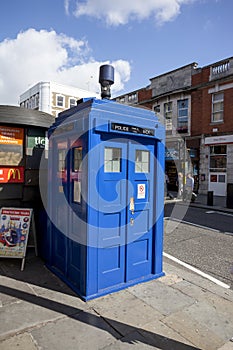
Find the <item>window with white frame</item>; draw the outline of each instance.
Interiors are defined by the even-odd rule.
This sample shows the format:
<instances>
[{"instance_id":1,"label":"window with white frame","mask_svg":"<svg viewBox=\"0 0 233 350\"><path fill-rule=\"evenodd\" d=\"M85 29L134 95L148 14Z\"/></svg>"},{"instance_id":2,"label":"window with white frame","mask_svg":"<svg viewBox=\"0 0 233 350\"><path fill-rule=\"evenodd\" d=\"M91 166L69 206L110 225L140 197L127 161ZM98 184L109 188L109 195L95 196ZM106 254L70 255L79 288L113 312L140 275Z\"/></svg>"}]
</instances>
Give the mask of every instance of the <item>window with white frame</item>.
<instances>
[{"instance_id":1,"label":"window with white frame","mask_svg":"<svg viewBox=\"0 0 233 350\"><path fill-rule=\"evenodd\" d=\"M150 165L150 155L149 151L141 150L136 150L135 157L135 173L149 173Z\"/></svg>"},{"instance_id":2,"label":"window with white frame","mask_svg":"<svg viewBox=\"0 0 233 350\"><path fill-rule=\"evenodd\" d=\"M74 98L69 98L69 107L71 108L75 106L76 106L76 99Z\"/></svg>"},{"instance_id":3,"label":"window with white frame","mask_svg":"<svg viewBox=\"0 0 233 350\"><path fill-rule=\"evenodd\" d=\"M223 121L224 103L224 95L221 91L221 93L216 93L212 95L212 113L211 122L221 122Z\"/></svg>"},{"instance_id":4,"label":"window with white frame","mask_svg":"<svg viewBox=\"0 0 233 350\"><path fill-rule=\"evenodd\" d=\"M184 99L182 100L178 100L177 103L178 107L177 124L177 131L180 132L187 132L188 130L188 99Z\"/></svg>"},{"instance_id":5,"label":"window with white frame","mask_svg":"<svg viewBox=\"0 0 233 350\"><path fill-rule=\"evenodd\" d=\"M104 152L104 172L121 172L121 149L119 148L105 147Z\"/></svg>"},{"instance_id":6,"label":"window with white frame","mask_svg":"<svg viewBox=\"0 0 233 350\"><path fill-rule=\"evenodd\" d=\"M164 114L165 124L166 130L172 130L172 102L170 101L171 102L164 103Z\"/></svg>"},{"instance_id":7,"label":"window with white frame","mask_svg":"<svg viewBox=\"0 0 233 350\"><path fill-rule=\"evenodd\" d=\"M56 105L59 107L64 107L64 96L60 95L56 95Z\"/></svg>"}]
</instances>

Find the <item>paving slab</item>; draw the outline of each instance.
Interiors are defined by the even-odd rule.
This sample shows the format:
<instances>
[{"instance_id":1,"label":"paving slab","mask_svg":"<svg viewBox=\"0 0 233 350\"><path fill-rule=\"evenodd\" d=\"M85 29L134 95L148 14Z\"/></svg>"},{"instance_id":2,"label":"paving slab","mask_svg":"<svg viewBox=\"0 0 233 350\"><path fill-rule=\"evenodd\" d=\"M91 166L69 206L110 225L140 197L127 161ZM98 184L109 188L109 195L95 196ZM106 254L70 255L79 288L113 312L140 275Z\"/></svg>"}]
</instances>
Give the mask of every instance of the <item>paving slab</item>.
<instances>
[{"instance_id":1,"label":"paving slab","mask_svg":"<svg viewBox=\"0 0 233 350\"><path fill-rule=\"evenodd\" d=\"M196 300L192 298L180 292L180 291L170 287L163 283L158 280L155 280L150 282L139 285L135 287L130 287L129 291L138 298L142 300L149 305L164 315L168 315L173 313L185 307L185 306L192 305Z\"/></svg>"},{"instance_id":2,"label":"paving slab","mask_svg":"<svg viewBox=\"0 0 233 350\"><path fill-rule=\"evenodd\" d=\"M155 320L154 321L143 326L141 330L140 329L140 333L145 334L145 332L149 332L154 335L163 337L175 342L182 344L185 344L191 346L195 345L193 344L180 334L170 327L165 324L164 323L163 321Z\"/></svg>"},{"instance_id":3,"label":"paving slab","mask_svg":"<svg viewBox=\"0 0 233 350\"><path fill-rule=\"evenodd\" d=\"M169 259L165 258L164 261L164 268L165 274L174 274L182 277L184 281L189 282L195 285L205 289L209 291L222 297L223 298L233 302L233 290L224 288L205 278L193 272L188 269L170 261Z\"/></svg>"},{"instance_id":4,"label":"paving slab","mask_svg":"<svg viewBox=\"0 0 233 350\"><path fill-rule=\"evenodd\" d=\"M150 306L142 300L138 298L126 290L124 290L117 293L111 294L99 299L90 302L90 306L104 318L108 319L108 323L112 325L121 335L125 335L133 331L133 327L140 328L144 325L154 320L163 318L163 315Z\"/></svg>"},{"instance_id":5,"label":"paving slab","mask_svg":"<svg viewBox=\"0 0 233 350\"><path fill-rule=\"evenodd\" d=\"M19 302L8 305L2 307L0 311L1 318L5 321L1 323L0 332L0 339L10 335L27 329L35 326L44 322L52 321L60 317L61 317L60 313L49 309L50 308L41 307L32 303L23 301L17 301Z\"/></svg>"},{"instance_id":6,"label":"paving slab","mask_svg":"<svg viewBox=\"0 0 233 350\"><path fill-rule=\"evenodd\" d=\"M228 301L224 302L225 301L217 299L209 303L201 301L185 309L185 312L190 315L193 319L198 320L202 324L207 326L209 330L221 338L225 342L232 336L233 332L233 318L232 305Z\"/></svg>"},{"instance_id":7,"label":"paving slab","mask_svg":"<svg viewBox=\"0 0 233 350\"><path fill-rule=\"evenodd\" d=\"M14 349L21 350L39 350L33 340L32 335L31 337L30 333L25 333L23 334L19 334L12 337L1 342L0 345L0 349L3 350L16 350Z\"/></svg>"},{"instance_id":8,"label":"paving slab","mask_svg":"<svg viewBox=\"0 0 233 350\"><path fill-rule=\"evenodd\" d=\"M147 349L162 349L160 348L159 348L154 345L155 341L145 339L143 335L136 331L134 331L119 340L101 349L102 350L119 350L136 349L140 350Z\"/></svg>"},{"instance_id":9,"label":"paving slab","mask_svg":"<svg viewBox=\"0 0 233 350\"><path fill-rule=\"evenodd\" d=\"M46 299L54 302L54 306L57 302L58 303L60 311L60 312L64 312L65 314L68 312L68 308L76 308L80 311L81 310L87 310L89 307L88 303L85 302L78 297L77 294L71 295L64 292L56 291L50 289L39 287L40 286L31 285L31 287L36 295ZM75 310L70 313L78 313ZM63 310L62 311L62 306L64 306Z\"/></svg>"},{"instance_id":10,"label":"paving slab","mask_svg":"<svg viewBox=\"0 0 233 350\"><path fill-rule=\"evenodd\" d=\"M220 348L217 350L233 350L233 341L230 341L226 343Z\"/></svg>"},{"instance_id":11,"label":"paving slab","mask_svg":"<svg viewBox=\"0 0 233 350\"><path fill-rule=\"evenodd\" d=\"M114 342L119 338L119 334L109 326L110 325L106 322L93 311L89 312L83 311L77 315L73 315L73 317L65 317L59 320L57 320L51 323L47 323L43 326L35 329L31 331L34 340L37 344L39 349L48 350L57 349L55 350L73 349L78 350L101 349Z\"/></svg>"},{"instance_id":12,"label":"paving slab","mask_svg":"<svg viewBox=\"0 0 233 350\"><path fill-rule=\"evenodd\" d=\"M186 338L197 347L203 350L216 350L224 344L223 340L219 338L216 334L210 331L209 328L192 318L184 311L180 311L176 313L169 316L162 321L165 323L176 331L182 334L182 336Z\"/></svg>"},{"instance_id":13,"label":"paving slab","mask_svg":"<svg viewBox=\"0 0 233 350\"><path fill-rule=\"evenodd\" d=\"M184 336L184 337L188 339L194 344L202 349L207 350L213 350L217 349L225 343L230 338L233 333L233 327L232 318L230 314L224 312L219 310L214 306L207 303L202 302L198 302L183 310L168 316L162 321L167 325Z\"/></svg>"},{"instance_id":14,"label":"paving slab","mask_svg":"<svg viewBox=\"0 0 233 350\"><path fill-rule=\"evenodd\" d=\"M0 276L0 286L4 286L4 289L6 292L2 293L0 293L0 301L2 306L16 302L18 300L17 297L15 297L7 293L7 287L10 290L14 289L17 291L23 291L27 293L31 293L33 292L29 284L26 283L22 281L20 281L16 279L3 276Z\"/></svg>"},{"instance_id":15,"label":"paving slab","mask_svg":"<svg viewBox=\"0 0 233 350\"><path fill-rule=\"evenodd\" d=\"M174 340L167 337L163 337L159 335L155 334L138 331L134 331L112 344L104 348L104 350L119 350L124 349L122 350L133 349L146 349L179 350L201 350L197 348Z\"/></svg>"},{"instance_id":16,"label":"paving slab","mask_svg":"<svg viewBox=\"0 0 233 350\"><path fill-rule=\"evenodd\" d=\"M177 275L173 274L166 274L166 275L161 277L159 280L161 282L169 286L171 286L183 281L184 281L183 278Z\"/></svg>"}]
</instances>

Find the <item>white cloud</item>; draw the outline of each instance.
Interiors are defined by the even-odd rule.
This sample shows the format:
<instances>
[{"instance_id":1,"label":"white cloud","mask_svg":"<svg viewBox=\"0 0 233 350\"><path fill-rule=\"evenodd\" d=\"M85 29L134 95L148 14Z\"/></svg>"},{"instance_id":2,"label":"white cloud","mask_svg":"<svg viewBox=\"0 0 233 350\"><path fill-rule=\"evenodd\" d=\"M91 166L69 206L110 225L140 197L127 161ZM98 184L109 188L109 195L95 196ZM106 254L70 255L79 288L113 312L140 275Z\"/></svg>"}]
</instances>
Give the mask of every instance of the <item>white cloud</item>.
<instances>
[{"instance_id":1,"label":"white cloud","mask_svg":"<svg viewBox=\"0 0 233 350\"><path fill-rule=\"evenodd\" d=\"M39 81L53 81L67 85L71 85L80 88L96 92L100 92L100 86L98 81L99 75L99 68L101 64L110 63L115 67L115 83L112 91L119 91L124 88L124 83L128 81L130 77L130 63L121 59L110 62L99 62L94 60L91 56L91 51L86 40L77 40L62 34L58 34L53 30L49 31L43 30L38 31L32 28L19 33L15 39L6 39L0 43L0 104L10 104L17 105L19 100L19 95Z\"/></svg>"},{"instance_id":2,"label":"white cloud","mask_svg":"<svg viewBox=\"0 0 233 350\"><path fill-rule=\"evenodd\" d=\"M154 17L156 23L160 25L165 22L173 20L180 13L182 5L190 3L198 0L127 0L119 0L115 1L105 0L86 0L84 1L76 0L76 9L73 14L78 17L85 15L106 21L107 24L116 26L125 24L134 19L141 21L150 17ZM71 7L71 0L65 0L67 12L70 4ZM74 1L72 0L72 6Z\"/></svg>"}]
</instances>

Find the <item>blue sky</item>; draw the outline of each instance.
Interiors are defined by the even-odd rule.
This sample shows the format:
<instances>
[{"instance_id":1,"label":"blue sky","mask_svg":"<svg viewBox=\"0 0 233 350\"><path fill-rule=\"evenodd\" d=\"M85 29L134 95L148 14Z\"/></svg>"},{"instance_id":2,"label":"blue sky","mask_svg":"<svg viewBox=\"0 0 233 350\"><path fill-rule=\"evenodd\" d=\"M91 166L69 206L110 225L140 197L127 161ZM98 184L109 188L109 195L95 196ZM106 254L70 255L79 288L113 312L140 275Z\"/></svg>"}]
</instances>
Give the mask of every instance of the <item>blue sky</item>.
<instances>
[{"instance_id":1,"label":"blue sky","mask_svg":"<svg viewBox=\"0 0 233 350\"><path fill-rule=\"evenodd\" d=\"M112 89L112 97L149 85L149 79L192 62L197 62L200 67L207 65L225 58L233 56L233 23L232 19L233 7L233 0L119 0L115 1L105 0L1 0L0 5L0 104L9 104L18 105L19 95L37 82L50 80L92 91L99 91L98 74L100 64L111 63L115 68L115 83Z\"/></svg>"}]
</instances>

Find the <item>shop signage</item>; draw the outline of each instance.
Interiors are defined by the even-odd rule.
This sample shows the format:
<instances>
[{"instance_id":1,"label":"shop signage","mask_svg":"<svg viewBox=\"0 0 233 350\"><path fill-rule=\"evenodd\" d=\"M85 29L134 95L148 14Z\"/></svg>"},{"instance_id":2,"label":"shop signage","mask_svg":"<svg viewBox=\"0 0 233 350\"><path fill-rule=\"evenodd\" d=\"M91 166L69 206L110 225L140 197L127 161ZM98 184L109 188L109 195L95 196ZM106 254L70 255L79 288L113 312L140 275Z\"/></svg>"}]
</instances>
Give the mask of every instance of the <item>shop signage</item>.
<instances>
[{"instance_id":1,"label":"shop signage","mask_svg":"<svg viewBox=\"0 0 233 350\"><path fill-rule=\"evenodd\" d=\"M153 129L145 128L143 128L136 126L129 125L116 123L111 123L111 130L115 130L116 131L132 133L137 134L152 136L154 136L155 132Z\"/></svg>"},{"instance_id":2,"label":"shop signage","mask_svg":"<svg viewBox=\"0 0 233 350\"><path fill-rule=\"evenodd\" d=\"M23 143L24 131L22 128L18 128L10 127L0 126L0 144L7 145L22 145Z\"/></svg>"},{"instance_id":3,"label":"shop signage","mask_svg":"<svg viewBox=\"0 0 233 350\"><path fill-rule=\"evenodd\" d=\"M205 140L205 145L222 144L233 143L233 135L222 135L224 136L220 136L206 137Z\"/></svg>"},{"instance_id":4,"label":"shop signage","mask_svg":"<svg viewBox=\"0 0 233 350\"><path fill-rule=\"evenodd\" d=\"M24 181L24 167L15 167L11 166L13 167L4 167L0 168L0 183L23 183Z\"/></svg>"},{"instance_id":5,"label":"shop signage","mask_svg":"<svg viewBox=\"0 0 233 350\"><path fill-rule=\"evenodd\" d=\"M27 141L27 147L30 148L38 147L41 148L45 148L45 146L47 142L47 140L45 136L44 137L40 136L28 136Z\"/></svg>"}]
</instances>

